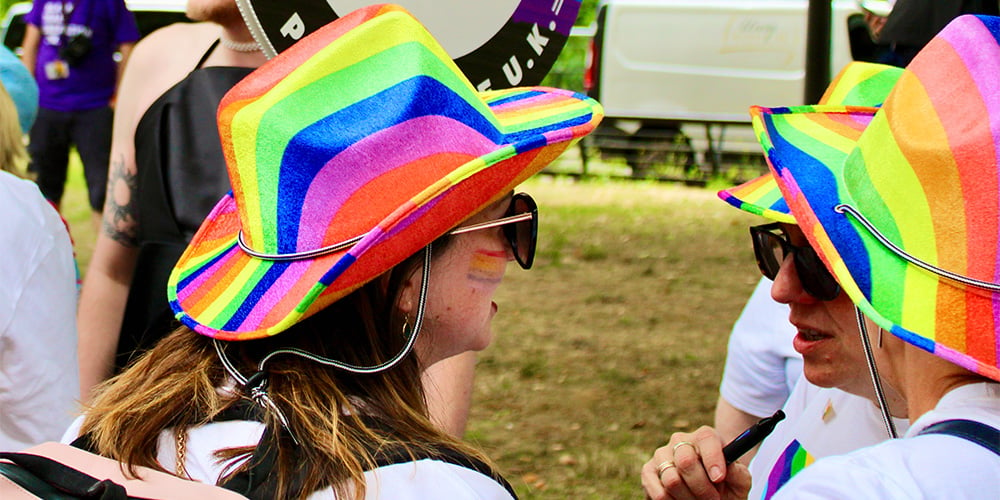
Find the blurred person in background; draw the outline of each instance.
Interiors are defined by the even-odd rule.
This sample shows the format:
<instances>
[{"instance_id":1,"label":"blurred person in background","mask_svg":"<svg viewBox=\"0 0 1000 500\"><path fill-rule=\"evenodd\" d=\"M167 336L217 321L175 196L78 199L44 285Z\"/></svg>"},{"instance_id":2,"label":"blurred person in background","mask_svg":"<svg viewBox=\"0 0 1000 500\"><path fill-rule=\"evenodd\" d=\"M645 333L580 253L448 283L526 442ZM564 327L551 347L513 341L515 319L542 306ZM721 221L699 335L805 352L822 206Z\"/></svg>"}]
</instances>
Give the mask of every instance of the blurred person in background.
<instances>
[{"instance_id":1,"label":"blurred person in background","mask_svg":"<svg viewBox=\"0 0 1000 500\"><path fill-rule=\"evenodd\" d=\"M168 273L217 199L230 190L216 124L217 105L226 91L266 60L245 25L234 0L190 0L186 8L187 15L198 23L177 23L152 32L138 43L123 76L117 101L103 221L83 285L79 318L80 339L81 397L86 402L93 387L117 371L176 326L165 293Z\"/></svg>"},{"instance_id":2,"label":"blurred person in background","mask_svg":"<svg viewBox=\"0 0 1000 500\"><path fill-rule=\"evenodd\" d=\"M964 14L978 14L995 16L1000 14L1000 4L995 0L895 0L889 13L883 18L873 15L869 20L873 36L882 44L889 46L890 51L883 54L883 59L878 62L905 67L922 48L946 25L957 16Z\"/></svg>"},{"instance_id":3,"label":"blurred person in background","mask_svg":"<svg viewBox=\"0 0 1000 500\"><path fill-rule=\"evenodd\" d=\"M37 88L29 72L9 50L0 47L0 211L4 218L4 226L0 233L0 343L0 451L17 451L47 441L56 441L76 414L77 376L75 313L77 302L76 269L71 241L62 219L33 182L21 178L28 156L24 144L24 135L37 111Z\"/></svg>"},{"instance_id":4,"label":"blurred person in background","mask_svg":"<svg viewBox=\"0 0 1000 500\"><path fill-rule=\"evenodd\" d=\"M58 208L64 192L71 148L75 146L83 165L94 226L98 227L105 196L113 117L112 104L117 88L120 71L126 65L133 46L140 36L134 17L122 0L34 0L31 10L25 17L22 59L24 64L34 75L39 87L39 112L30 134L29 152L31 156L30 168L43 194ZM115 61L115 52L121 55L120 61Z\"/></svg>"},{"instance_id":5,"label":"blurred person in background","mask_svg":"<svg viewBox=\"0 0 1000 500\"><path fill-rule=\"evenodd\" d=\"M30 130L38 112L39 91L38 86L31 73L22 64L20 58L5 46L0 45L0 81L5 87L15 106L21 135L25 136ZM28 159L22 140L22 147L18 148L18 153L24 153L24 161L18 160L16 166L18 170L23 169ZM6 161L1 164L10 167L10 163Z\"/></svg>"}]
</instances>

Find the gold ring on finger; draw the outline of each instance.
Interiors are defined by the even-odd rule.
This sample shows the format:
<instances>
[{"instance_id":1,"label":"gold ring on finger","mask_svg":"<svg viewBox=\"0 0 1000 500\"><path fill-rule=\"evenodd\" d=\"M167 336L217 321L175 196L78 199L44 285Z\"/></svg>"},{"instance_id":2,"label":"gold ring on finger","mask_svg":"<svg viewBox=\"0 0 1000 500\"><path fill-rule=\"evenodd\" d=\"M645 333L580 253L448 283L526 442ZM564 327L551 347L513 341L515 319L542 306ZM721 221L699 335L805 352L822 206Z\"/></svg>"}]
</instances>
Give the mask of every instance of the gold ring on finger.
<instances>
[{"instance_id":1,"label":"gold ring on finger","mask_svg":"<svg viewBox=\"0 0 1000 500\"><path fill-rule=\"evenodd\" d=\"M695 451L697 454L697 448L694 443L687 441L683 441L679 442L673 446L673 450L675 453L677 449L682 446L685 445L691 446Z\"/></svg>"},{"instance_id":2,"label":"gold ring on finger","mask_svg":"<svg viewBox=\"0 0 1000 500\"><path fill-rule=\"evenodd\" d=\"M660 463L656 468L658 476L662 476L663 472L671 468L677 467L676 466L673 461L667 461Z\"/></svg>"}]
</instances>

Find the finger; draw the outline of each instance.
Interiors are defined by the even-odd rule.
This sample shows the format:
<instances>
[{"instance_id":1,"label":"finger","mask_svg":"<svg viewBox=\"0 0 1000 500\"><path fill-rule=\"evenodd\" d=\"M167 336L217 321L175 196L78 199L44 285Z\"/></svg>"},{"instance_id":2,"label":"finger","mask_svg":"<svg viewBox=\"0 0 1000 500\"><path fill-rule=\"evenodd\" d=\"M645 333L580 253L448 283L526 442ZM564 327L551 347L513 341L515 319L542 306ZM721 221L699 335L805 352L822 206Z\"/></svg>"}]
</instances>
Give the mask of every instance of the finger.
<instances>
[{"instance_id":1,"label":"finger","mask_svg":"<svg viewBox=\"0 0 1000 500\"><path fill-rule=\"evenodd\" d=\"M729 499L745 499L748 497L752 483L752 478L749 470L745 465L738 463L733 463L728 468L725 481L725 487L726 493L724 498Z\"/></svg>"},{"instance_id":2,"label":"finger","mask_svg":"<svg viewBox=\"0 0 1000 500\"><path fill-rule=\"evenodd\" d=\"M724 479L727 468L727 464L722 450L724 445L721 438L715 430L711 427L703 426L693 433L693 442L699 453L704 470L707 471L708 477L713 483L718 483Z\"/></svg>"},{"instance_id":3,"label":"finger","mask_svg":"<svg viewBox=\"0 0 1000 500\"><path fill-rule=\"evenodd\" d=\"M673 470L679 479L675 482L667 483L665 480L670 471L664 474L664 483L670 495L676 498L718 499L719 496L715 486L709 478L695 441L683 441L675 444L673 451L673 461L676 466Z\"/></svg>"},{"instance_id":4,"label":"finger","mask_svg":"<svg viewBox=\"0 0 1000 500\"><path fill-rule=\"evenodd\" d=\"M641 470L641 483L648 499L655 500L666 500L667 493L662 484L657 469L658 464L663 463L658 457L664 455L659 451L665 448L660 448L650 461L644 464Z\"/></svg>"}]
</instances>

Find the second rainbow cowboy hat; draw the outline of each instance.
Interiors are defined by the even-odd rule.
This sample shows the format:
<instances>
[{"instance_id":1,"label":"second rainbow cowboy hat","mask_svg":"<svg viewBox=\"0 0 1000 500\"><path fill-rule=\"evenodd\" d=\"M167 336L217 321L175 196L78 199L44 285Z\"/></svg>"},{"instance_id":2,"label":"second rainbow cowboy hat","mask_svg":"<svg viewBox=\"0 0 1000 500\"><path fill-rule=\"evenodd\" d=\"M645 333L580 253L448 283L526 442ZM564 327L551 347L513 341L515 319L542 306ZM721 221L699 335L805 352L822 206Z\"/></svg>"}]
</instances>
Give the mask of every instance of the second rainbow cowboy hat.
<instances>
[{"instance_id":1,"label":"second rainbow cowboy hat","mask_svg":"<svg viewBox=\"0 0 1000 500\"><path fill-rule=\"evenodd\" d=\"M373 5L344 16L296 43L240 82L221 101L218 118L223 147L233 191L214 208L175 267L168 284L168 297L179 321L199 333L223 340L247 340L277 334L377 277L546 166L581 137L592 131L604 114L598 102L574 92L538 87L478 93L431 35L403 8L391 5Z\"/></svg>"},{"instance_id":2,"label":"second rainbow cowboy hat","mask_svg":"<svg viewBox=\"0 0 1000 500\"><path fill-rule=\"evenodd\" d=\"M797 120L798 113L789 113L784 116L793 118L788 128L797 128L801 131L795 136L804 140L796 142L796 147L801 148L802 154L823 158L823 162L832 163L842 162L853 146L854 142L869 123L876 110L884 101L902 73L902 68L887 65L864 62L851 62L839 73L830 84L817 106L842 106L845 113L830 116L840 116L838 120L823 121L814 118L821 115L812 114L812 119ZM780 222L791 223L795 222L773 176L768 173L757 178L737 186L719 192L719 197L737 208ZM792 108L801 112L814 109L811 105ZM827 141L817 141L813 135L827 137ZM807 133L807 129L817 130L817 134ZM766 141L766 137L760 135L759 140ZM852 112L846 113L849 106Z\"/></svg>"},{"instance_id":3,"label":"second rainbow cowboy hat","mask_svg":"<svg viewBox=\"0 0 1000 500\"><path fill-rule=\"evenodd\" d=\"M908 65L880 108L848 108L833 106L751 109L753 123L773 175L794 220L854 304L881 327L909 343L968 370L1000 381L1000 176L1000 58L1000 17L962 16L949 23ZM842 151L831 155L815 154L823 149ZM866 122L859 130L852 122ZM845 128L861 132L837 133Z\"/></svg>"}]
</instances>

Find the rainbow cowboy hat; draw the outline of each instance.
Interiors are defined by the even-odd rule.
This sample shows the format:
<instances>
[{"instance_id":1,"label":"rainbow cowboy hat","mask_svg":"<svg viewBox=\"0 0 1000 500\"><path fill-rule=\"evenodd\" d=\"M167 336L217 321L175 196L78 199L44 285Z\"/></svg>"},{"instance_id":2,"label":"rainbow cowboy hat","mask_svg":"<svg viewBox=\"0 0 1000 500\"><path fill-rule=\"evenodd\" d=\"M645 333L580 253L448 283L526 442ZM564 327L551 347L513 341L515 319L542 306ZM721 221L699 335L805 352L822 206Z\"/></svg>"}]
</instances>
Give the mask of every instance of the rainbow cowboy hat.
<instances>
[{"instance_id":1,"label":"rainbow cowboy hat","mask_svg":"<svg viewBox=\"0 0 1000 500\"><path fill-rule=\"evenodd\" d=\"M1000 85L1000 17L961 16L952 21L910 63L883 104L856 138L837 133L838 128L869 114L871 110L846 107L753 108L750 113L770 168L796 222L853 302L878 325L906 341L973 372L1000 381L998 333L1000 329ZM825 146L848 151L845 156L814 154Z\"/></svg>"},{"instance_id":2,"label":"rainbow cowboy hat","mask_svg":"<svg viewBox=\"0 0 1000 500\"><path fill-rule=\"evenodd\" d=\"M887 65L864 62L851 62L832 81L820 100L819 105L833 105L875 108L882 104L902 73L902 68ZM821 131L819 135L828 137L823 143L811 139L797 146L805 149L810 156L823 156L826 163L842 162L858 137L870 121L876 110L852 108L852 112L840 114L835 122L822 122L803 120L789 126L794 127L799 125ZM768 173L757 178L732 188L719 191L719 197L737 208L780 222L791 223L795 222L773 176ZM794 109L804 111L811 107L799 107ZM844 140L836 140L839 135Z\"/></svg>"},{"instance_id":3,"label":"rainbow cowboy hat","mask_svg":"<svg viewBox=\"0 0 1000 500\"><path fill-rule=\"evenodd\" d=\"M299 41L241 81L222 100L217 117L233 191L216 205L176 265L168 282L168 297L178 320L199 333L222 340L246 340L278 334L392 268L544 167L597 125L604 113L598 102L571 91L538 87L478 93L432 36L403 8L391 5L373 5L344 16Z\"/></svg>"}]
</instances>

